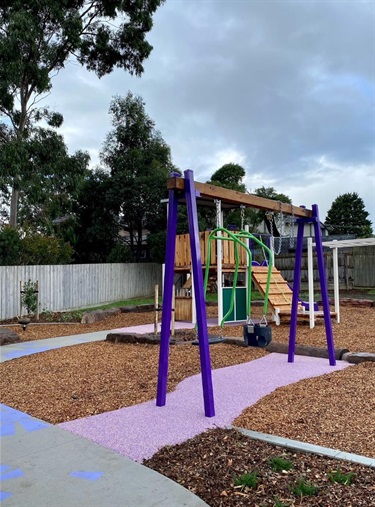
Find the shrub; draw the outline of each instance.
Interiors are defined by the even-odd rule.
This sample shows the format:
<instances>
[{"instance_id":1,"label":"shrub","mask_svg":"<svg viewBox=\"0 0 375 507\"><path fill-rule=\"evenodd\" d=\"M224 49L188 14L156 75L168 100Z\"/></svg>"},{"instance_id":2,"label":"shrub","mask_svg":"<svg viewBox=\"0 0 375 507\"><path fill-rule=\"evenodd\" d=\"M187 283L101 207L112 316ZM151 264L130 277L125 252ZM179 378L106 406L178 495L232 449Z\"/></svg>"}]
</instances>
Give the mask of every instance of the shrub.
<instances>
[{"instance_id":1,"label":"shrub","mask_svg":"<svg viewBox=\"0 0 375 507\"><path fill-rule=\"evenodd\" d=\"M53 237L38 235L26 236L22 241L22 247L23 249L21 257L21 264L30 265L44 265L67 264L72 262L73 254L74 253L73 249L69 243L65 243L60 239Z\"/></svg>"},{"instance_id":2,"label":"shrub","mask_svg":"<svg viewBox=\"0 0 375 507\"><path fill-rule=\"evenodd\" d=\"M22 241L19 233L17 229L13 227L5 226L0 232L0 265L6 266L17 265L19 264L22 247Z\"/></svg>"}]
</instances>

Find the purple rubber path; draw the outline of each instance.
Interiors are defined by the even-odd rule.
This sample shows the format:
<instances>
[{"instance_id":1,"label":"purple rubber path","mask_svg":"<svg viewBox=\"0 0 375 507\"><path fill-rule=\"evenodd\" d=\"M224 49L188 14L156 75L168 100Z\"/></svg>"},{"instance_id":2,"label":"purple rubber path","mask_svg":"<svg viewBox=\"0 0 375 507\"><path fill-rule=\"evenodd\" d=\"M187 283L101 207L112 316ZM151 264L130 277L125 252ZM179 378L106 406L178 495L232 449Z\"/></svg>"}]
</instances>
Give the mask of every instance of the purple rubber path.
<instances>
[{"instance_id":1,"label":"purple rubber path","mask_svg":"<svg viewBox=\"0 0 375 507\"><path fill-rule=\"evenodd\" d=\"M137 405L61 424L59 426L113 450L136 461L141 461L150 457L163 446L180 443L210 428L229 426L246 407L250 407L263 397L279 387L294 383L302 379L314 377L343 369L348 366L348 362L338 361L335 367L329 365L327 359L302 356L296 356L295 363L288 363L286 355L274 353L244 364L213 370L213 381L216 409L216 416L211 418L204 417L202 387L200 374L187 378L178 385L175 391L167 395L167 404L163 407L157 407L154 400Z\"/></svg>"}]
</instances>

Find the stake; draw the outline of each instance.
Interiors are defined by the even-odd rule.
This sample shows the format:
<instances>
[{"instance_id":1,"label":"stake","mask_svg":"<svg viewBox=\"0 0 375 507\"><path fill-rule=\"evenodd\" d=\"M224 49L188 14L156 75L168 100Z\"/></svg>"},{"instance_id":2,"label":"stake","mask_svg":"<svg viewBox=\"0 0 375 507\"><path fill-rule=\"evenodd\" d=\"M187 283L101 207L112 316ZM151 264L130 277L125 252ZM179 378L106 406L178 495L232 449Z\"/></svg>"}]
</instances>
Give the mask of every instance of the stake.
<instances>
[{"instance_id":1,"label":"stake","mask_svg":"<svg viewBox=\"0 0 375 507\"><path fill-rule=\"evenodd\" d=\"M37 300L36 316L36 320L39 321L39 284L37 279L36 284Z\"/></svg>"},{"instance_id":2,"label":"stake","mask_svg":"<svg viewBox=\"0 0 375 507\"><path fill-rule=\"evenodd\" d=\"M172 296L172 310L171 329L171 336L174 337L175 335L175 285L173 285Z\"/></svg>"},{"instance_id":3,"label":"stake","mask_svg":"<svg viewBox=\"0 0 375 507\"><path fill-rule=\"evenodd\" d=\"M154 334L157 335L158 331L158 316L159 298L158 294L159 286L157 285L155 285L154 307L155 310L154 315Z\"/></svg>"},{"instance_id":4,"label":"stake","mask_svg":"<svg viewBox=\"0 0 375 507\"><path fill-rule=\"evenodd\" d=\"M23 306L22 305L22 282L20 279L20 318L22 318L22 312L23 314L22 310Z\"/></svg>"}]
</instances>

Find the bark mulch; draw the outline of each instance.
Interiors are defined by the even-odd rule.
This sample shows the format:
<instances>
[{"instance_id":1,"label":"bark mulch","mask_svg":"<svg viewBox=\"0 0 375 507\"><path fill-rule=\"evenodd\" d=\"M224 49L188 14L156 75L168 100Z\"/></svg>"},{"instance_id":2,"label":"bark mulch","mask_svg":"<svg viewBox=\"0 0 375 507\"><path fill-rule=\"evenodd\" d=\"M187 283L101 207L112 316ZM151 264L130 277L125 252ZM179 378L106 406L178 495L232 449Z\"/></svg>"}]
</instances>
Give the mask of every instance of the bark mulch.
<instances>
[{"instance_id":1,"label":"bark mulch","mask_svg":"<svg viewBox=\"0 0 375 507\"><path fill-rule=\"evenodd\" d=\"M263 507L303 506L320 507L375 507L375 469L366 467L343 461L328 459L320 456L289 451L263 442L253 440L234 430L215 429L204 433L179 445L163 448L144 464L170 478L196 494L212 507L235 507L240 506ZM339 484L335 479L345 482Z\"/></svg>"},{"instance_id":2,"label":"bark mulch","mask_svg":"<svg viewBox=\"0 0 375 507\"><path fill-rule=\"evenodd\" d=\"M196 493L211 506L323 506L375 506L375 484L374 469L306 454L292 453L265 443L256 442L235 432L217 429L200 435L180 445L164 448L145 463ZM155 398L159 345L97 342L53 350L5 362L0 365L1 382L0 393L1 402L55 424L61 422L147 401ZM243 412L234 424L246 428L375 457L375 363L363 363L326 375L306 380L278 389ZM333 325L336 347L357 351L375 352L374 321L374 308L358 308L344 307L342 311L342 323ZM20 332L23 341L111 329L153 322L153 313L137 314L119 314L97 324L51 325L29 326L25 332ZM198 348L185 343L170 349L169 391L173 389L181 380L200 371ZM225 344L210 347L213 369L253 360L266 354L264 350ZM305 323L298 326L297 343L325 347L325 331L322 323L312 330ZM302 497L292 490L301 478L318 486L316 494ZM272 458L282 456L293 463L290 471L275 472L267 461ZM354 474L352 484L338 484L329 480L333 470ZM287 343L290 328L286 323L278 327L272 326L274 341ZM255 488L239 484L241 475L256 471L258 479ZM242 336L242 326L225 326L223 336ZM209 333L219 332L214 327Z\"/></svg>"}]
</instances>

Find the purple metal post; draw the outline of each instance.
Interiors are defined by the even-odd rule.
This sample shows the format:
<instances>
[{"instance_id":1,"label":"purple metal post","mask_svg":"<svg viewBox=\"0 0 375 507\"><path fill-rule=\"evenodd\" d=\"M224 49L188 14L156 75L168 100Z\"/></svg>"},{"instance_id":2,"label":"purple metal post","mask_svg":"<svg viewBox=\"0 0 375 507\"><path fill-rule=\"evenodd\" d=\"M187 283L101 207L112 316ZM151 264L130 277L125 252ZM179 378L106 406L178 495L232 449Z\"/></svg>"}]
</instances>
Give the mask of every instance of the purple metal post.
<instances>
[{"instance_id":1,"label":"purple metal post","mask_svg":"<svg viewBox=\"0 0 375 507\"><path fill-rule=\"evenodd\" d=\"M202 267L200 251L200 243L195 189L193 171L188 170L184 172L185 180L185 196L187 205L192 265L198 331L200 357L201 373L203 392L205 417L211 417L215 416L210 356L208 337L206 309L205 304Z\"/></svg>"},{"instance_id":2,"label":"purple metal post","mask_svg":"<svg viewBox=\"0 0 375 507\"><path fill-rule=\"evenodd\" d=\"M290 325L290 331L288 353L288 362L293 363L294 359L296 341L297 321L297 316L299 299L300 285L300 278L302 258L303 239L305 220L302 218L297 220L298 226L297 241L295 257L294 275L293 282L293 288L292 303Z\"/></svg>"},{"instance_id":3,"label":"purple metal post","mask_svg":"<svg viewBox=\"0 0 375 507\"><path fill-rule=\"evenodd\" d=\"M174 270L177 225L178 199L175 191L170 190L169 193L167 232L166 249L166 254L163 295L161 328L158 377L156 406L164 406L166 403L166 398L168 374L169 347L171 318L172 310L172 298Z\"/></svg>"},{"instance_id":4,"label":"purple metal post","mask_svg":"<svg viewBox=\"0 0 375 507\"><path fill-rule=\"evenodd\" d=\"M325 269L322 239L319 216L318 206L316 204L312 206L313 217L315 218L314 224L315 240L317 257L319 274L321 293L325 325L327 345L329 357L329 363L332 367L336 365L334 345L332 326L329 303L328 292Z\"/></svg>"}]
</instances>

